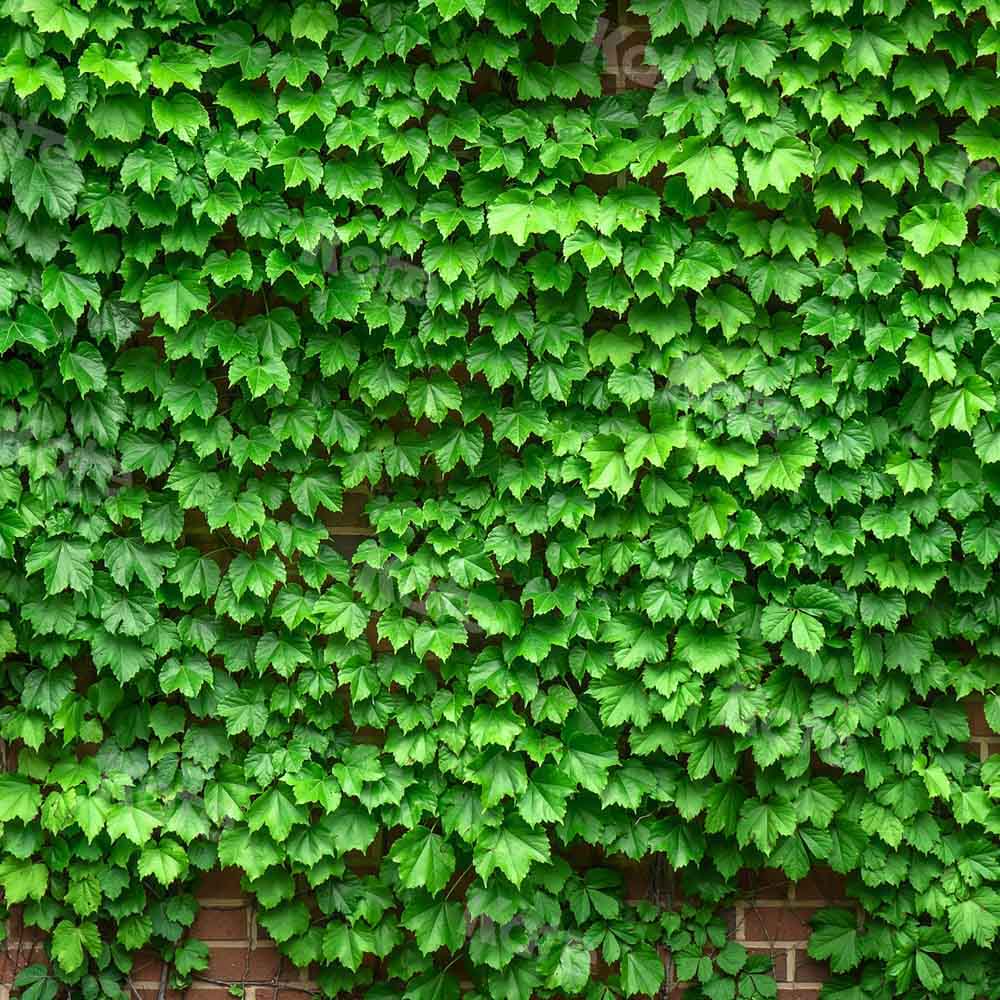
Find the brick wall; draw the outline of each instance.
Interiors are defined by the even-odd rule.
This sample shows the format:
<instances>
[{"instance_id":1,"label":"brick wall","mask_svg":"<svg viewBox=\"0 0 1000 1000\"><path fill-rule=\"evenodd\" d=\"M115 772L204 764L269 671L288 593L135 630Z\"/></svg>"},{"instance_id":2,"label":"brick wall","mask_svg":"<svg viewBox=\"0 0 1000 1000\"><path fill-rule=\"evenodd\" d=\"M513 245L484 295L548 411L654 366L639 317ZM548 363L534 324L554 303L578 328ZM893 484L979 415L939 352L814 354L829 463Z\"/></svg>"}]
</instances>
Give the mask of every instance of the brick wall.
<instances>
[{"instance_id":1,"label":"brick wall","mask_svg":"<svg viewBox=\"0 0 1000 1000\"><path fill-rule=\"evenodd\" d=\"M307 972L296 969L280 956L274 944L256 924L251 900L241 892L239 871L230 869L212 872L203 879L198 893L201 906L192 934L209 944L210 966L184 994L164 989L161 1000L224 1000L232 983L245 985L245 1000L302 1000L314 991ZM731 914L732 935L754 952L771 956L779 988L779 1000L816 1000L827 973L824 964L810 959L806 950L811 916L821 907L832 905L853 906L846 896L843 877L819 867L802 881L792 882L778 869L744 874L742 880L743 895ZM44 957L38 937L13 927L6 952L0 959L0 1000L10 1000L10 985L17 970ZM164 969L154 955L139 954L133 972L134 1000L159 1000ZM1000 736L988 728L980 701L967 703L971 730L970 751L981 760L1000 752ZM642 898L650 880L647 867L633 869L628 880L629 895ZM670 1000L680 1000L684 990L676 988Z\"/></svg>"},{"instance_id":2,"label":"brick wall","mask_svg":"<svg viewBox=\"0 0 1000 1000\"><path fill-rule=\"evenodd\" d=\"M779 1000L816 1000L827 973L825 964L810 959L806 951L811 917L820 907L832 905L852 906L845 893L844 878L827 869L817 868L801 881L791 882L779 869L743 874L742 885L745 894L732 913L733 936L754 952L768 954L772 958L779 987ZM307 974L282 961L273 943L255 923L250 900L240 891L239 872L225 869L205 877L198 895L202 906L193 933L210 944L210 967L184 996L184 1000L224 1000L230 982L246 983L245 1000L303 1000L313 989ZM971 734L970 751L981 759L1000 752L1000 735L990 732L980 702L968 702ZM138 959L132 979L141 1000L157 1000L162 969L155 957L146 955ZM629 880L630 894L643 896L645 870L639 870ZM180 995L167 990L163 1000L181 1000ZM677 989L672 1000L678 1000L684 991ZM9 1000L1 986L0 1000Z\"/></svg>"}]
</instances>

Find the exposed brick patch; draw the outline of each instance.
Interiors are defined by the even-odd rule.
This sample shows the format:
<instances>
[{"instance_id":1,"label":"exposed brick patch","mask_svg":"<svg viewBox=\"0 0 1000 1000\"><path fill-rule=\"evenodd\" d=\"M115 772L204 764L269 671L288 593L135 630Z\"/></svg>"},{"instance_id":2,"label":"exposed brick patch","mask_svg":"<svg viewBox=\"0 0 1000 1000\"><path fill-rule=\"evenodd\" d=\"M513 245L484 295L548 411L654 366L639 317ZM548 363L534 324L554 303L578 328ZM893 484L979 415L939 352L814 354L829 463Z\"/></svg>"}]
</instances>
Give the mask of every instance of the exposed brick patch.
<instances>
[{"instance_id":1,"label":"exposed brick patch","mask_svg":"<svg viewBox=\"0 0 1000 1000\"><path fill-rule=\"evenodd\" d=\"M248 942L250 938L250 928L249 909L243 905L225 907L211 903L207 905L203 904L191 929L192 936L208 941L241 941Z\"/></svg>"},{"instance_id":2,"label":"exposed brick patch","mask_svg":"<svg viewBox=\"0 0 1000 1000\"><path fill-rule=\"evenodd\" d=\"M248 987L246 991L246 1000L308 1000L307 994L300 989L283 988L279 987L276 991L273 986L258 986L256 987Z\"/></svg>"},{"instance_id":3,"label":"exposed brick patch","mask_svg":"<svg viewBox=\"0 0 1000 1000\"><path fill-rule=\"evenodd\" d=\"M975 737L990 737L995 735L990 728L986 720L985 713L985 707L983 702L970 700L966 702L966 707L969 720L971 734Z\"/></svg>"},{"instance_id":4,"label":"exposed brick patch","mask_svg":"<svg viewBox=\"0 0 1000 1000\"><path fill-rule=\"evenodd\" d=\"M753 955L766 955L773 961L774 975L777 981L784 982L789 980L789 953L784 950L774 950L766 948L748 947L748 951Z\"/></svg>"},{"instance_id":5,"label":"exposed brick patch","mask_svg":"<svg viewBox=\"0 0 1000 1000\"><path fill-rule=\"evenodd\" d=\"M794 978L797 983L822 983L829 977L829 972L825 963L819 962L809 957L804 949L795 951L794 964Z\"/></svg>"},{"instance_id":6,"label":"exposed brick patch","mask_svg":"<svg viewBox=\"0 0 1000 1000\"><path fill-rule=\"evenodd\" d=\"M763 869L757 872L745 871L739 874L741 888L755 899L764 900L783 900L788 898L791 883L787 875L779 869Z\"/></svg>"},{"instance_id":7,"label":"exposed brick patch","mask_svg":"<svg viewBox=\"0 0 1000 1000\"><path fill-rule=\"evenodd\" d=\"M817 907L781 906L768 906L757 904L751 904L744 909L744 930L745 940L749 942L784 943L794 943L807 940L810 932L809 920L816 911Z\"/></svg>"},{"instance_id":8,"label":"exposed brick patch","mask_svg":"<svg viewBox=\"0 0 1000 1000\"><path fill-rule=\"evenodd\" d=\"M841 875L824 866L817 866L803 879L793 884L790 893L791 898L801 901L843 901L846 896L846 879Z\"/></svg>"},{"instance_id":9,"label":"exposed brick patch","mask_svg":"<svg viewBox=\"0 0 1000 1000\"><path fill-rule=\"evenodd\" d=\"M6 986L12 983L20 971L32 964L41 960L44 956L40 949L32 945L22 945L19 949L15 943L11 946L0 952L0 985Z\"/></svg>"},{"instance_id":10,"label":"exposed brick patch","mask_svg":"<svg viewBox=\"0 0 1000 1000\"><path fill-rule=\"evenodd\" d=\"M205 874L202 878L199 887L199 897L204 901L212 899L236 902L245 900L246 896L241 887L241 870L236 868L223 868Z\"/></svg>"},{"instance_id":11,"label":"exposed brick patch","mask_svg":"<svg viewBox=\"0 0 1000 1000\"><path fill-rule=\"evenodd\" d=\"M176 990L168 989L165 994L165 1000L222 1000L230 995L226 987L210 984L203 984L197 983L186 990ZM142 1000L156 1000L158 993L158 984L143 983L136 985L136 992Z\"/></svg>"},{"instance_id":12,"label":"exposed brick patch","mask_svg":"<svg viewBox=\"0 0 1000 1000\"><path fill-rule=\"evenodd\" d=\"M275 948L270 947L250 948L245 945L227 947L220 944L210 950L209 966L205 973L207 978L239 982L243 980L271 980L278 976L281 964L281 957Z\"/></svg>"}]
</instances>

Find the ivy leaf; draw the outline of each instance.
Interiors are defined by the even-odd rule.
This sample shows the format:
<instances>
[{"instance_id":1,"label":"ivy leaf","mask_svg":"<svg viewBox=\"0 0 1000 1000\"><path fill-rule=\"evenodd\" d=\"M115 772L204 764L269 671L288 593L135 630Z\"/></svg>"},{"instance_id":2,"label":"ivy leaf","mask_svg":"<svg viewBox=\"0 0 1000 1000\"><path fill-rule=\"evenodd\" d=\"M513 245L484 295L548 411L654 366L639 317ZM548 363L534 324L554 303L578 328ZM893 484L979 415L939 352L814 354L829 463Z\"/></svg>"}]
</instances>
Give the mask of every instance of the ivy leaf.
<instances>
[{"instance_id":1,"label":"ivy leaf","mask_svg":"<svg viewBox=\"0 0 1000 1000\"><path fill-rule=\"evenodd\" d=\"M669 161L669 171L682 173L694 198L699 198L711 190L720 190L729 197L733 196L738 180L738 169L734 155L728 147L719 145L711 146L702 138L691 138L683 141Z\"/></svg>"},{"instance_id":2,"label":"ivy leaf","mask_svg":"<svg viewBox=\"0 0 1000 1000\"><path fill-rule=\"evenodd\" d=\"M532 772L525 791L518 801L517 808L521 816L529 826L536 827L544 823L559 823L564 819L568 801L576 789L576 783L569 777L554 765L544 764Z\"/></svg>"},{"instance_id":3,"label":"ivy leaf","mask_svg":"<svg viewBox=\"0 0 1000 1000\"><path fill-rule=\"evenodd\" d=\"M171 657L165 663L160 672L159 679L161 690L166 694L178 691L188 698L196 698L203 686L212 682L213 674L211 666L204 657L195 653L190 653L182 657Z\"/></svg>"},{"instance_id":4,"label":"ivy leaf","mask_svg":"<svg viewBox=\"0 0 1000 1000\"><path fill-rule=\"evenodd\" d=\"M747 149L744 155L743 164L751 189L757 194L770 186L780 193L788 193L793 183L802 175L811 175L813 171L813 155L802 140L792 137L779 138L768 152L761 152L752 148Z\"/></svg>"},{"instance_id":5,"label":"ivy leaf","mask_svg":"<svg viewBox=\"0 0 1000 1000\"><path fill-rule=\"evenodd\" d=\"M147 844L140 853L138 863L138 874L143 877L153 877L161 886L167 886L183 876L188 871L189 863L187 851L177 842L169 838L163 838L159 842Z\"/></svg>"},{"instance_id":6,"label":"ivy leaf","mask_svg":"<svg viewBox=\"0 0 1000 1000\"><path fill-rule=\"evenodd\" d=\"M142 313L147 316L160 315L164 322L173 329L178 330L186 324L194 311L207 309L210 299L209 293L200 280L197 271L192 268L183 268L174 276L164 274L153 276L144 283L141 298Z\"/></svg>"},{"instance_id":7,"label":"ivy leaf","mask_svg":"<svg viewBox=\"0 0 1000 1000\"><path fill-rule=\"evenodd\" d=\"M950 426L962 431L971 432L983 411L990 412L995 411L997 399L995 391L990 383L980 375L968 375L960 386L950 389L940 389L935 392L931 405L930 418L936 429Z\"/></svg>"},{"instance_id":8,"label":"ivy leaf","mask_svg":"<svg viewBox=\"0 0 1000 1000\"><path fill-rule=\"evenodd\" d=\"M957 372L952 353L945 349L937 350L933 345L930 337L925 334L918 333L910 341L905 354L907 362L918 368L929 385L939 380L951 383L954 379Z\"/></svg>"},{"instance_id":9,"label":"ivy leaf","mask_svg":"<svg viewBox=\"0 0 1000 1000\"><path fill-rule=\"evenodd\" d=\"M434 898L425 893L419 893L414 895L404 908L401 923L414 933L418 947L423 955L429 955L443 947L451 951L457 950L465 939L466 933L465 911L461 904Z\"/></svg>"},{"instance_id":10,"label":"ivy leaf","mask_svg":"<svg viewBox=\"0 0 1000 1000\"><path fill-rule=\"evenodd\" d=\"M12 904L19 904L31 899L40 901L44 898L49 885L49 870L44 864L11 859L0 863L0 883L3 887L6 899Z\"/></svg>"},{"instance_id":11,"label":"ivy leaf","mask_svg":"<svg viewBox=\"0 0 1000 1000\"><path fill-rule=\"evenodd\" d=\"M64 919L57 924L52 932L51 947L51 955L65 972L72 973L84 964L85 954L97 957L100 953L102 945L101 935L96 924L90 921L85 921L78 926Z\"/></svg>"},{"instance_id":12,"label":"ivy leaf","mask_svg":"<svg viewBox=\"0 0 1000 1000\"><path fill-rule=\"evenodd\" d=\"M758 464L744 472L744 477L752 493L756 496L772 489L788 491L798 491L807 470L816 459L817 449L815 442L808 437L802 436L778 442L773 448L763 448L758 451Z\"/></svg>"},{"instance_id":13,"label":"ivy leaf","mask_svg":"<svg viewBox=\"0 0 1000 1000\"><path fill-rule=\"evenodd\" d=\"M251 831L255 831L265 826L275 842L280 843L286 841L293 827L298 824L308 823L308 813L306 809L291 800L279 785L270 789L256 799L251 806L247 816L248 825Z\"/></svg>"},{"instance_id":14,"label":"ivy leaf","mask_svg":"<svg viewBox=\"0 0 1000 1000\"><path fill-rule=\"evenodd\" d=\"M621 969L622 985L625 996L633 996L637 994L652 996L658 992L666 976L664 961L652 946L641 944L626 950L621 959Z\"/></svg>"},{"instance_id":15,"label":"ivy leaf","mask_svg":"<svg viewBox=\"0 0 1000 1000\"><path fill-rule=\"evenodd\" d=\"M809 939L808 952L811 957L822 960L829 960L832 971L839 973L847 972L853 969L860 963L862 955L859 942L857 916L851 911L840 908L829 908L818 911L813 922L814 929Z\"/></svg>"},{"instance_id":16,"label":"ivy leaf","mask_svg":"<svg viewBox=\"0 0 1000 1000\"><path fill-rule=\"evenodd\" d=\"M70 216L76 204L77 198L84 185L84 175L75 161L61 147L50 147L43 150L37 158L24 156L15 162L11 171L11 182L15 204L30 220L41 204L52 219L62 221Z\"/></svg>"},{"instance_id":17,"label":"ivy leaf","mask_svg":"<svg viewBox=\"0 0 1000 1000\"><path fill-rule=\"evenodd\" d=\"M110 809L106 821L106 826L109 836L116 838L122 837L139 846L143 846L149 843L153 830L162 823L162 818L157 807L150 801L140 800L135 802L117 804Z\"/></svg>"},{"instance_id":18,"label":"ivy leaf","mask_svg":"<svg viewBox=\"0 0 1000 1000\"><path fill-rule=\"evenodd\" d=\"M96 311L101 306L101 294L97 283L92 279L61 270L52 264L45 269L42 275L42 302L46 309L52 310L59 306L63 307L72 320L76 321L82 316L88 304Z\"/></svg>"},{"instance_id":19,"label":"ivy leaf","mask_svg":"<svg viewBox=\"0 0 1000 1000\"><path fill-rule=\"evenodd\" d=\"M29 823L38 813L42 800L39 787L24 777L6 774L0 776L0 824L16 819Z\"/></svg>"},{"instance_id":20,"label":"ivy leaf","mask_svg":"<svg viewBox=\"0 0 1000 1000\"><path fill-rule=\"evenodd\" d=\"M522 883L534 863L545 863L550 857L550 847L547 835L540 831L534 831L521 820L509 817L502 826L486 831L477 839L473 852L475 870L483 880L487 879L492 872L499 869L516 887Z\"/></svg>"},{"instance_id":21,"label":"ivy leaf","mask_svg":"<svg viewBox=\"0 0 1000 1000\"><path fill-rule=\"evenodd\" d=\"M407 888L425 888L433 894L446 886L455 868L455 853L444 838L424 827L418 827L405 834L394 843L388 856L399 864L401 882Z\"/></svg>"},{"instance_id":22,"label":"ivy leaf","mask_svg":"<svg viewBox=\"0 0 1000 1000\"><path fill-rule=\"evenodd\" d=\"M154 124L161 133L171 132L187 144L193 144L201 128L206 128L210 125L208 113L200 102L191 94L183 92L171 98L167 97L156 98L152 104L152 115Z\"/></svg>"},{"instance_id":23,"label":"ivy leaf","mask_svg":"<svg viewBox=\"0 0 1000 1000\"><path fill-rule=\"evenodd\" d=\"M911 245L918 254L927 255L942 245L960 245L966 235L968 226L965 214L958 205L946 202L938 204L915 206L900 219L900 235Z\"/></svg>"},{"instance_id":24,"label":"ivy leaf","mask_svg":"<svg viewBox=\"0 0 1000 1000\"><path fill-rule=\"evenodd\" d=\"M741 810L737 833L738 840L743 845L752 842L766 855L772 851L780 838L792 834L796 827L795 809L790 803L775 801L763 802L755 798L746 800Z\"/></svg>"},{"instance_id":25,"label":"ivy leaf","mask_svg":"<svg viewBox=\"0 0 1000 1000\"><path fill-rule=\"evenodd\" d=\"M949 930L960 947L971 941L982 947L988 947L1000 931L1000 893L993 889L984 886L971 893L969 899L952 904L948 909Z\"/></svg>"},{"instance_id":26,"label":"ivy leaf","mask_svg":"<svg viewBox=\"0 0 1000 1000\"><path fill-rule=\"evenodd\" d=\"M583 454L590 464L591 472L587 485L590 490L603 490L610 489L618 498L622 498L632 487L634 476L629 470L625 453L619 441L611 436L603 435L594 437L584 446Z\"/></svg>"},{"instance_id":27,"label":"ivy leaf","mask_svg":"<svg viewBox=\"0 0 1000 1000\"><path fill-rule=\"evenodd\" d=\"M83 541L63 538L53 538L48 540L40 539L33 544L27 556L25 567L29 575L42 571L47 594L53 595L69 589L79 593L87 593L91 587L93 576L90 545Z\"/></svg>"}]
</instances>

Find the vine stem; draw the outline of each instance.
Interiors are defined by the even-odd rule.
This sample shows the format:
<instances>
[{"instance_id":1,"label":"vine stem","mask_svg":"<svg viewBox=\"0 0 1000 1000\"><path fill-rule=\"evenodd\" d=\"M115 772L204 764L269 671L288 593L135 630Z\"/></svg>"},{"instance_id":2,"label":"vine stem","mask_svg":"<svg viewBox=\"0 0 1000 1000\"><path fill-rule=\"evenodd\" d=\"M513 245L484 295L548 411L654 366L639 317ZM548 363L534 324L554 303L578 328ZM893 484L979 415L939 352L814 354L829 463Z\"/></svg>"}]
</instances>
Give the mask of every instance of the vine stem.
<instances>
[{"instance_id":1,"label":"vine stem","mask_svg":"<svg viewBox=\"0 0 1000 1000\"><path fill-rule=\"evenodd\" d=\"M165 1000L169 967L168 963L164 961L160 974L157 996L157 1000Z\"/></svg>"}]
</instances>

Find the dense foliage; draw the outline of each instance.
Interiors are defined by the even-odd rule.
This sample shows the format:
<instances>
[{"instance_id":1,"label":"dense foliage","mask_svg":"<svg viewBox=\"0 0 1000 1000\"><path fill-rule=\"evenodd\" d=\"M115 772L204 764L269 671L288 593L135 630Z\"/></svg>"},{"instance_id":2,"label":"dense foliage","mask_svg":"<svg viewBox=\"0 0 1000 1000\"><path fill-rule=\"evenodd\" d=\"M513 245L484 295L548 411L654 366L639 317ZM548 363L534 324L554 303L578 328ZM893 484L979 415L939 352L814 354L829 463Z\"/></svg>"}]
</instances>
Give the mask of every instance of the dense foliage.
<instances>
[{"instance_id":1,"label":"dense foliage","mask_svg":"<svg viewBox=\"0 0 1000 1000\"><path fill-rule=\"evenodd\" d=\"M622 32L592 0L224 3L202 0L7 0L1 9L0 507L0 724L9 772L0 776L0 879L6 903L49 934L50 966L35 964L17 982L29 998L118 996L137 949L163 954L181 985L205 967L206 946L190 935L199 872L238 865L266 930L295 965L315 965L322 991L415 999L654 994L668 981L692 980L709 1000L774 996L766 963L727 938L724 912L742 868L778 867L795 880L820 864L845 874L865 917L837 908L819 914L809 950L836 974L824 995L842 1000L1000 997L1000 756L982 763L968 752L964 697L979 692L998 728L1000 497L1000 194L997 0L777 0L637 0L622 16L649 41ZM686 902L628 899L622 874L638 861L676 871ZM351 546L342 535L361 507L370 536Z\"/></svg>"}]
</instances>

